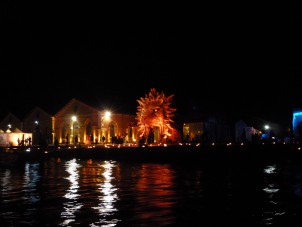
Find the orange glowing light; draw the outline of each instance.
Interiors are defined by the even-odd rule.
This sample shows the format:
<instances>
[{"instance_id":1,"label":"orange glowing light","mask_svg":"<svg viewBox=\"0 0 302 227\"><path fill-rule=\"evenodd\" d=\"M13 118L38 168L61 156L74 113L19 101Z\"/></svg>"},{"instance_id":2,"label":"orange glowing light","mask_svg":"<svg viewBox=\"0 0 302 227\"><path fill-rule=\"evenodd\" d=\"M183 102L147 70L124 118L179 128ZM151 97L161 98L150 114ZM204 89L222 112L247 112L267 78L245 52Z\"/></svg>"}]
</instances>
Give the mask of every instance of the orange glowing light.
<instances>
[{"instance_id":1,"label":"orange glowing light","mask_svg":"<svg viewBox=\"0 0 302 227\"><path fill-rule=\"evenodd\" d=\"M174 122L172 118L176 109L171 107L173 95L167 97L162 91L161 93L157 92L155 88L151 88L149 93L145 95L145 98L141 97L141 99L136 101L140 104L137 108L137 114L136 119L138 123L138 136L141 138L147 138L154 133L154 129L158 129L159 135L159 143L163 141L164 139L173 137L173 133L176 133L176 130L169 123Z\"/></svg>"}]
</instances>

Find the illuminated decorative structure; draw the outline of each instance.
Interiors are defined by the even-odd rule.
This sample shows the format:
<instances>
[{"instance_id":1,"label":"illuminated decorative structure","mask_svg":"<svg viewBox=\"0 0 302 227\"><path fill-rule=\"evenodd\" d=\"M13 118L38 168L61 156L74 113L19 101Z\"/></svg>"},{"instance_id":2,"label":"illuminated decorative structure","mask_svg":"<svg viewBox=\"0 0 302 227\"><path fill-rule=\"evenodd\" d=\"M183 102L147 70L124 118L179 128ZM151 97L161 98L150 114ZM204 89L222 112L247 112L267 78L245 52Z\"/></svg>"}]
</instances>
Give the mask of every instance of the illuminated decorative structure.
<instances>
[{"instance_id":1,"label":"illuminated decorative structure","mask_svg":"<svg viewBox=\"0 0 302 227\"><path fill-rule=\"evenodd\" d=\"M292 123L293 133L293 138L299 140L301 140L302 138L302 110L300 109L296 110L294 110L293 113Z\"/></svg>"},{"instance_id":2,"label":"illuminated decorative structure","mask_svg":"<svg viewBox=\"0 0 302 227\"><path fill-rule=\"evenodd\" d=\"M161 93L157 92L155 88L151 88L149 94L146 94L144 99L142 96L138 101L139 105L137 108L137 114L136 119L138 123L138 137L147 139L147 143L164 142L163 139L168 139L168 138L172 140L173 136L178 132L169 124L174 121L171 119L174 115L173 113L177 110L171 107L173 95L167 97L162 91Z\"/></svg>"}]
</instances>

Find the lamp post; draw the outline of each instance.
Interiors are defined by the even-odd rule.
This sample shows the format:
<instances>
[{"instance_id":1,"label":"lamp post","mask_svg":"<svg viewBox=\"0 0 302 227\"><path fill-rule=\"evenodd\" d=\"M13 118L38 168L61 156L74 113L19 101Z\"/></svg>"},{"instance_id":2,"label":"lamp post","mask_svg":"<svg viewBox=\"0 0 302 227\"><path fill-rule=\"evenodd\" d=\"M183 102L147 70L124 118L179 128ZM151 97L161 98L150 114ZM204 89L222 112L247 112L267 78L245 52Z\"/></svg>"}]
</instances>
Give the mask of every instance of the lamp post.
<instances>
[{"instance_id":1,"label":"lamp post","mask_svg":"<svg viewBox=\"0 0 302 227\"><path fill-rule=\"evenodd\" d=\"M71 131L71 143L75 144L74 137L75 136L74 133L74 125L77 120L77 117L76 116L72 116L71 120L72 118Z\"/></svg>"},{"instance_id":2,"label":"lamp post","mask_svg":"<svg viewBox=\"0 0 302 227\"><path fill-rule=\"evenodd\" d=\"M108 128L106 127L105 126L105 122L107 127L107 125L107 124L111 116L111 112L110 111L106 111L102 114L101 121L101 128L102 142L105 143L103 142L108 141L108 133L106 133L107 131L106 129ZM104 137L105 139L105 140L103 139Z\"/></svg>"}]
</instances>

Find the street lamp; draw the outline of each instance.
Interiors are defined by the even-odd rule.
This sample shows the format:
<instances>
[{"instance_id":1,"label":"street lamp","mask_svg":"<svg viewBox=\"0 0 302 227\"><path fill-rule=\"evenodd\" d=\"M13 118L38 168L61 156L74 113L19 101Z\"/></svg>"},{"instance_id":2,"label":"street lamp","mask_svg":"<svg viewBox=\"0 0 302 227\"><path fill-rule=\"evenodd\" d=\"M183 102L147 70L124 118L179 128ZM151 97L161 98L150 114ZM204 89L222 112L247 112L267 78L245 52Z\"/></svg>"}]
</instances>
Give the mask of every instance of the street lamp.
<instances>
[{"instance_id":1,"label":"street lamp","mask_svg":"<svg viewBox=\"0 0 302 227\"><path fill-rule=\"evenodd\" d=\"M108 133L105 133L106 127L104 127L104 123L109 121L111 116L111 112L110 111L106 111L102 114L101 121L101 126L102 142L104 143L106 139L108 142Z\"/></svg>"},{"instance_id":2,"label":"street lamp","mask_svg":"<svg viewBox=\"0 0 302 227\"><path fill-rule=\"evenodd\" d=\"M265 126L264 124L265 133L265 137L267 142L269 142L270 138L269 139L270 135L269 130L270 130L270 126L266 124Z\"/></svg>"},{"instance_id":3,"label":"street lamp","mask_svg":"<svg viewBox=\"0 0 302 227\"><path fill-rule=\"evenodd\" d=\"M71 137L71 143L74 143L74 125L77 120L77 117L76 116L72 116L71 120L72 118L71 131L71 135L72 139Z\"/></svg>"},{"instance_id":4,"label":"street lamp","mask_svg":"<svg viewBox=\"0 0 302 227\"><path fill-rule=\"evenodd\" d=\"M104 115L104 118L106 121L110 119L111 113L110 111L106 111Z\"/></svg>"}]
</instances>

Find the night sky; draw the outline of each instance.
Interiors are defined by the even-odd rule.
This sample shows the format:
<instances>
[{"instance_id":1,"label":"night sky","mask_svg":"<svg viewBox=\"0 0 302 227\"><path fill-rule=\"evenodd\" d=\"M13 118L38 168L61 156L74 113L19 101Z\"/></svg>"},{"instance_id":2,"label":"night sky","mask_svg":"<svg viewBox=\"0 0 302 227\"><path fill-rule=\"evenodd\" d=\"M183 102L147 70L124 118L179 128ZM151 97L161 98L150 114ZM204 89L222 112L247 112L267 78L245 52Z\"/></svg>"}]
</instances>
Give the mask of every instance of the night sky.
<instances>
[{"instance_id":1,"label":"night sky","mask_svg":"<svg viewBox=\"0 0 302 227\"><path fill-rule=\"evenodd\" d=\"M113 10L109 17L106 7L81 3L81 5L46 5L30 5L8 1L0 2L1 14L0 70L1 78L1 117L10 112L21 118L37 105L51 114L55 113L74 97L94 107L108 108L115 112L135 114L138 104L136 100L148 93L153 87L167 95L174 94L174 104L177 109L177 114L185 117L207 113L224 113L236 116L247 115L283 124L290 124L292 109L302 107L301 57L302 53L301 20L301 3L287 0L286 5L272 5L254 2L255 5L233 5L218 5L211 9L201 6L180 6L173 8L163 8L151 10L146 6L141 10Z\"/></svg>"}]
</instances>

